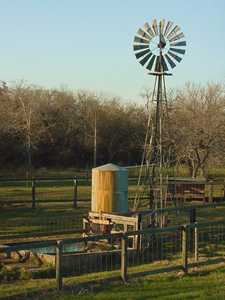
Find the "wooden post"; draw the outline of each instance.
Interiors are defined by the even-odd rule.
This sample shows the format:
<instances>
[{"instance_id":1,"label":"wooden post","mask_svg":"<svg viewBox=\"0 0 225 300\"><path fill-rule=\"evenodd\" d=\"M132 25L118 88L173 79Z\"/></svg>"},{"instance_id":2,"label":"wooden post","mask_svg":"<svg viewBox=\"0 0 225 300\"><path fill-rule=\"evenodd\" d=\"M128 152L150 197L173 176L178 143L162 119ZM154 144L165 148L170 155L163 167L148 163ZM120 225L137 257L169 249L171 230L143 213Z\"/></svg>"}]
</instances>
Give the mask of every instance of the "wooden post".
<instances>
[{"instance_id":1,"label":"wooden post","mask_svg":"<svg viewBox=\"0 0 225 300\"><path fill-rule=\"evenodd\" d=\"M193 254L194 248L194 244L195 246L194 239L194 229L192 228L190 228L190 240L189 238L190 244L190 250ZM196 208L191 208L189 212L190 212L190 224L192 224L196 222Z\"/></svg>"},{"instance_id":2,"label":"wooden post","mask_svg":"<svg viewBox=\"0 0 225 300\"><path fill-rule=\"evenodd\" d=\"M224 182L224 192L223 199L225 202L225 179Z\"/></svg>"},{"instance_id":3,"label":"wooden post","mask_svg":"<svg viewBox=\"0 0 225 300\"><path fill-rule=\"evenodd\" d=\"M136 247L137 251L141 252L139 251L141 251L141 244L142 236L143 235L139 234L137 236L137 242ZM141 230L142 228L142 218L141 214L138 214L137 225L137 229L135 230Z\"/></svg>"},{"instance_id":4,"label":"wooden post","mask_svg":"<svg viewBox=\"0 0 225 300\"><path fill-rule=\"evenodd\" d=\"M127 237L123 237L121 240L121 277L123 281L123 282L127 282Z\"/></svg>"},{"instance_id":5,"label":"wooden post","mask_svg":"<svg viewBox=\"0 0 225 300\"><path fill-rule=\"evenodd\" d=\"M58 242L57 240L56 253L56 281L57 289L58 291L62 289L63 284L62 269L62 264L63 248L63 241L59 240Z\"/></svg>"},{"instance_id":6,"label":"wooden post","mask_svg":"<svg viewBox=\"0 0 225 300\"><path fill-rule=\"evenodd\" d=\"M198 251L198 224L199 223L195 222L194 235L194 243L195 247L194 248L194 253L195 261L197 264L198 260L198 256L199 258Z\"/></svg>"},{"instance_id":7,"label":"wooden post","mask_svg":"<svg viewBox=\"0 0 225 300\"><path fill-rule=\"evenodd\" d=\"M213 180L210 180L209 183L209 202L212 203L213 201Z\"/></svg>"},{"instance_id":8,"label":"wooden post","mask_svg":"<svg viewBox=\"0 0 225 300\"><path fill-rule=\"evenodd\" d=\"M74 187L73 202L73 207L76 208L77 208L77 195L78 181L76 177L74 180Z\"/></svg>"},{"instance_id":9,"label":"wooden post","mask_svg":"<svg viewBox=\"0 0 225 300\"><path fill-rule=\"evenodd\" d=\"M184 227L183 225L181 229L182 231L182 264L184 273L187 273L188 271L188 255L187 238L187 227L185 224Z\"/></svg>"},{"instance_id":10,"label":"wooden post","mask_svg":"<svg viewBox=\"0 0 225 300\"><path fill-rule=\"evenodd\" d=\"M32 181L32 209L35 209L36 207L36 183L34 178Z\"/></svg>"}]
</instances>

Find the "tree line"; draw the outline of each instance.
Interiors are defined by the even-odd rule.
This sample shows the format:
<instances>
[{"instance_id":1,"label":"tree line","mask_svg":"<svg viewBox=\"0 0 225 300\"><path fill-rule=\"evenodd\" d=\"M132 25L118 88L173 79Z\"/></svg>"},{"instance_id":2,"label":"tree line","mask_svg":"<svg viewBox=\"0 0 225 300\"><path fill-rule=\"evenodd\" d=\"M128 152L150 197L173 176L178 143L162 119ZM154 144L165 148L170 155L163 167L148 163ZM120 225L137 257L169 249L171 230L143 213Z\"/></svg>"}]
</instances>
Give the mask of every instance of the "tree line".
<instances>
[{"instance_id":1,"label":"tree line","mask_svg":"<svg viewBox=\"0 0 225 300\"><path fill-rule=\"evenodd\" d=\"M31 174L33 168L46 167L77 167L81 168L92 167L94 163L94 149L96 140L96 161L97 165L109 162L113 162L123 165L129 165L140 164L143 148L148 117L155 110L152 105L140 105L136 103L125 103L118 98L82 91L75 92L63 89L45 89L22 83L12 87L7 87L4 83L0 89L0 163L2 168L26 166ZM184 164L189 168L191 176L196 176L199 170L206 172L208 164L225 164L225 97L223 85L214 83L203 86L188 84L179 90L173 90L168 93L168 118L165 124L165 136L164 147L168 144L172 147L176 163ZM151 92L147 91L143 96L149 98Z\"/></svg>"}]
</instances>

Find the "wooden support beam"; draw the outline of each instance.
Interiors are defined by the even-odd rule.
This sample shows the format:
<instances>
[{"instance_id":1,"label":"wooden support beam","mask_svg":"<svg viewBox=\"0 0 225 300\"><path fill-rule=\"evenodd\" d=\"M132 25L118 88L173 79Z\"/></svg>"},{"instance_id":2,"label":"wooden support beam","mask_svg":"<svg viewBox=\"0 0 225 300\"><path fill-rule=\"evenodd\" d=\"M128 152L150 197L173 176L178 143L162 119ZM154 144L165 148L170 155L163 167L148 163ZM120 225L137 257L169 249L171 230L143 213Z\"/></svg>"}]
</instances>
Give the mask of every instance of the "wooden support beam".
<instances>
[{"instance_id":1,"label":"wooden support beam","mask_svg":"<svg viewBox=\"0 0 225 300\"><path fill-rule=\"evenodd\" d=\"M124 283L127 282L127 261L128 263L127 256L127 238L125 237L124 236L121 240L121 277Z\"/></svg>"},{"instance_id":2,"label":"wooden support beam","mask_svg":"<svg viewBox=\"0 0 225 300\"><path fill-rule=\"evenodd\" d=\"M189 240L190 242L190 250L193 254L194 250L194 228L190 228L189 232L190 236ZM191 208L189 212L190 213L189 216L190 224L194 224L196 221L196 210L195 208Z\"/></svg>"},{"instance_id":3,"label":"wooden support beam","mask_svg":"<svg viewBox=\"0 0 225 300\"><path fill-rule=\"evenodd\" d=\"M184 273L187 273L188 271L188 255L187 234L187 227L185 224L184 227L183 225L181 229L182 231L182 265Z\"/></svg>"},{"instance_id":4,"label":"wooden support beam","mask_svg":"<svg viewBox=\"0 0 225 300\"><path fill-rule=\"evenodd\" d=\"M194 247L195 245L194 250L194 255L195 261L197 264L199 256L198 245L198 224L196 221L194 231Z\"/></svg>"},{"instance_id":5,"label":"wooden support beam","mask_svg":"<svg viewBox=\"0 0 225 300\"><path fill-rule=\"evenodd\" d=\"M93 212L89 212L89 217L94 218L109 219L113 222L117 223L118 224L122 224L127 223L125 224L130 225L135 226L135 225L137 221L138 216L132 217L120 215L105 213L101 213L101 214Z\"/></svg>"}]
</instances>

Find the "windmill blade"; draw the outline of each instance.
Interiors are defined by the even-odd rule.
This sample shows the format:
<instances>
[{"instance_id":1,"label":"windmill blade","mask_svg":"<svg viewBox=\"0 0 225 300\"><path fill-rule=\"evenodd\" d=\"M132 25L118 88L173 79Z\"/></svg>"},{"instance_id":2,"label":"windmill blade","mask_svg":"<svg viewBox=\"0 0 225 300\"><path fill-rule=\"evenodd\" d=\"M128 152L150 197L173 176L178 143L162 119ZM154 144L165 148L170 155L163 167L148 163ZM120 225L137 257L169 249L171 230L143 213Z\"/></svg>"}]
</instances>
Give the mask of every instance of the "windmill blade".
<instances>
[{"instance_id":1,"label":"windmill blade","mask_svg":"<svg viewBox=\"0 0 225 300\"><path fill-rule=\"evenodd\" d=\"M149 34L152 39L155 35L152 29L149 24L149 23L146 22L143 27L144 30Z\"/></svg>"},{"instance_id":2,"label":"windmill blade","mask_svg":"<svg viewBox=\"0 0 225 300\"><path fill-rule=\"evenodd\" d=\"M173 22L169 21L168 22L165 28L164 35L165 36L166 36L173 25Z\"/></svg>"},{"instance_id":3,"label":"windmill blade","mask_svg":"<svg viewBox=\"0 0 225 300\"><path fill-rule=\"evenodd\" d=\"M155 18L152 23L152 27L154 31L155 35L158 35L158 28L157 21Z\"/></svg>"},{"instance_id":4,"label":"windmill blade","mask_svg":"<svg viewBox=\"0 0 225 300\"><path fill-rule=\"evenodd\" d=\"M163 36L164 27L165 25L165 20L163 19L159 21L161 22L159 24L160 32Z\"/></svg>"},{"instance_id":5,"label":"windmill blade","mask_svg":"<svg viewBox=\"0 0 225 300\"><path fill-rule=\"evenodd\" d=\"M150 52L150 51L148 48L147 50L141 51L137 53L135 53L136 58L138 59Z\"/></svg>"},{"instance_id":6,"label":"windmill blade","mask_svg":"<svg viewBox=\"0 0 225 300\"><path fill-rule=\"evenodd\" d=\"M140 43L149 44L149 41L145 39L141 38L137 36L135 36L134 41L134 43Z\"/></svg>"},{"instance_id":7,"label":"windmill blade","mask_svg":"<svg viewBox=\"0 0 225 300\"><path fill-rule=\"evenodd\" d=\"M163 69L163 71L168 71L168 68L165 60L163 56L161 56L161 62Z\"/></svg>"},{"instance_id":8,"label":"windmill blade","mask_svg":"<svg viewBox=\"0 0 225 300\"><path fill-rule=\"evenodd\" d=\"M142 31L144 30L140 28L137 32L137 34L143 38L144 38L149 41L151 38L149 34L148 34L144 31Z\"/></svg>"},{"instance_id":9,"label":"windmill blade","mask_svg":"<svg viewBox=\"0 0 225 300\"><path fill-rule=\"evenodd\" d=\"M169 44L172 46L178 47L182 46L186 46L186 41L183 41L179 42Z\"/></svg>"},{"instance_id":10,"label":"windmill blade","mask_svg":"<svg viewBox=\"0 0 225 300\"><path fill-rule=\"evenodd\" d=\"M151 71L156 57L157 56L153 54L153 55L148 64L146 68Z\"/></svg>"},{"instance_id":11,"label":"windmill blade","mask_svg":"<svg viewBox=\"0 0 225 300\"><path fill-rule=\"evenodd\" d=\"M165 55L166 59L168 62L171 68L174 68L176 65L172 60L166 53Z\"/></svg>"},{"instance_id":12,"label":"windmill blade","mask_svg":"<svg viewBox=\"0 0 225 300\"><path fill-rule=\"evenodd\" d=\"M173 36L175 37L170 38L169 41L172 42L180 39L185 37L182 31L181 33L178 33L180 34Z\"/></svg>"},{"instance_id":13,"label":"windmill blade","mask_svg":"<svg viewBox=\"0 0 225 300\"><path fill-rule=\"evenodd\" d=\"M152 55L151 51L150 53L145 56L144 58L139 61L139 62L141 65L145 65L149 59Z\"/></svg>"},{"instance_id":14,"label":"windmill blade","mask_svg":"<svg viewBox=\"0 0 225 300\"><path fill-rule=\"evenodd\" d=\"M158 72L166 72L170 69L175 67L177 63L181 61L186 51L185 48L187 44L184 38L184 33L181 31L179 26L170 21L165 21L165 19L162 19L157 22L157 20L153 18L152 22L146 22L143 26L139 28L134 38L133 47L134 53L139 63L151 72L157 71Z\"/></svg>"},{"instance_id":15,"label":"windmill blade","mask_svg":"<svg viewBox=\"0 0 225 300\"><path fill-rule=\"evenodd\" d=\"M176 25L170 32L167 36L168 40L169 39L171 38L178 33L179 30L180 32L180 27L179 27Z\"/></svg>"},{"instance_id":16,"label":"windmill blade","mask_svg":"<svg viewBox=\"0 0 225 300\"><path fill-rule=\"evenodd\" d=\"M183 59L181 58L170 51L168 51L168 55L172 56L177 62L179 62Z\"/></svg>"},{"instance_id":17,"label":"windmill blade","mask_svg":"<svg viewBox=\"0 0 225 300\"><path fill-rule=\"evenodd\" d=\"M179 49L170 47L172 48L168 49L173 52L175 52L181 54L185 54L185 50L183 49Z\"/></svg>"},{"instance_id":18,"label":"windmill blade","mask_svg":"<svg viewBox=\"0 0 225 300\"><path fill-rule=\"evenodd\" d=\"M149 48L149 45L133 45L133 49L134 51L143 50Z\"/></svg>"}]
</instances>

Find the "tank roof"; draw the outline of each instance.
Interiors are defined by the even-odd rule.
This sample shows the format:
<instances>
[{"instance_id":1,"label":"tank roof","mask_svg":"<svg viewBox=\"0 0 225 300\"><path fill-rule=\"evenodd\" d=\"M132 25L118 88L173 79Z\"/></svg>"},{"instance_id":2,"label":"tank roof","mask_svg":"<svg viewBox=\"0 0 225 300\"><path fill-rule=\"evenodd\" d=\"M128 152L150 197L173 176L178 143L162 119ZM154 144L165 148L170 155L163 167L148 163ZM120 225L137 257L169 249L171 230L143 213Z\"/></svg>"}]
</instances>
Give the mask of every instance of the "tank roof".
<instances>
[{"instance_id":1,"label":"tank roof","mask_svg":"<svg viewBox=\"0 0 225 300\"><path fill-rule=\"evenodd\" d=\"M127 169L123 167L121 167L111 163L109 163L95 168L92 170L107 171L127 171Z\"/></svg>"}]
</instances>

